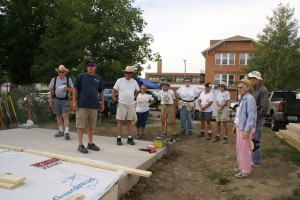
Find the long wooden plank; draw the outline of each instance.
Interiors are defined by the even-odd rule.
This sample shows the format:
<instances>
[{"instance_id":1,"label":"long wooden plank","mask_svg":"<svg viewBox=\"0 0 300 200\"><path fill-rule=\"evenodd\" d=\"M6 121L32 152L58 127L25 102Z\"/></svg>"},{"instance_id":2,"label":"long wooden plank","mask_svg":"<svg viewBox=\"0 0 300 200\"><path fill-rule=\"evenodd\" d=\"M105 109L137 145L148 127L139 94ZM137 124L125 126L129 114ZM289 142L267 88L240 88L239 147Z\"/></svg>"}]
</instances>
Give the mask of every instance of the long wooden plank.
<instances>
[{"instance_id":1,"label":"long wooden plank","mask_svg":"<svg viewBox=\"0 0 300 200\"><path fill-rule=\"evenodd\" d=\"M300 136L300 126L296 124L292 124L294 123L290 124L287 125L287 129L291 131Z\"/></svg>"},{"instance_id":2,"label":"long wooden plank","mask_svg":"<svg viewBox=\"0 0 300 200\"><path fill-rule=\"evenodd\" d=\"M279 134L284 137L287 142L291 145L293 146L300 151L300 143L293 138L291 137L287 134L285 134L285 132L280 131Z\"/></svg>"},{"instance_id":3,"label":"long wooden plank","mask_svg":"<svg viewBox=\"0 0 300 200\"><path fill-rule=\"evenodd\" d=\"M5 145L0 144L0 148L9 149L19 151L17 150L24 152L33 154L47 157L51 158L55 158L66 161L74 163L81 164L88 166L105 169L115 171L119 171L119 170L123 171L128 174L145 177L150 177L152 174L152 172L148 171L131 168L119 165L109 164L111 163L105 163L88 159L81 158L68 156L37 150L32 149Z\"/></svg>"},{"instance_id":4,"label":"long wooden plank","mask_svg":"<svg viewBox=\"0 0 300 200\"><path fill-rule=\"evenodd\" d=\"M66 200L83 200L85 198L83 194L78 193L76 194L75 194L65 199Z\"/></svg>"},{"instance_id":5,"label":"long wooden plank","mask_svg":"<svg viewBox=\"0 0 300 200\"><path fill-rule=\"evenodd\" d=\"M5 189L13 189L19 186L21 183L12 183L0 182L0 188Z\"/></svg>"},{"instance_id":6,"label":"long wooden plank","mask_svg":"<svg viewBox=\"0 0 300 200\"><path fill-rule=\"evenodd\" d=\"M19 183L23 182L26 178L25 176L20 176L8 174L0 174L0 182L13 183Z\"/></svg>"},{"instance_id":7,"label":"long wooden plank","mask_svg":"<svg viewBox=\"0 0 300 200\"><path fill-rule=\"evenodd\" d=\"M58 154L47 152L31 149L24 149L23 152L25 152L38 155L47 157L51 158L55 158L66 161L74 163L81 164L93 167L105 169L115 171L119 171L119 170L123 171L128 174L145 177L150 177L152 174L152 172L148 171L131 168L119 165L109 164L111 163L105 163L93 160L83 158L79 158L68 156Z\"/></svg>"},{"instance_id":8,"label":"long wooden plank","mask_svg":"<svg viewBox=\"0 0 300 200\"><path fill-rule=\"evenodd\" d=\"M285 135L287 135L292 138L296 141L300 143L300 136L299 136L293 132L288 130L280 130L280 132L281 132Z\"/></svg>"}]
</instances>

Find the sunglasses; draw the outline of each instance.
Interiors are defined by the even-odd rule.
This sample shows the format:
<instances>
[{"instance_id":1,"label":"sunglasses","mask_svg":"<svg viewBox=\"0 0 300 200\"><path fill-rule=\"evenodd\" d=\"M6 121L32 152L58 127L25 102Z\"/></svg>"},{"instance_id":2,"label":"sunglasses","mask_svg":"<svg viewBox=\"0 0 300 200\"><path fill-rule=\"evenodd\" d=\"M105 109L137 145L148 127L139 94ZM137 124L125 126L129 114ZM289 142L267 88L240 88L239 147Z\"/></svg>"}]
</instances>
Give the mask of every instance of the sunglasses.
<instances>
[{"instance_id":1,"label":"sunglasses","mask_svg":"<svg viewBox=\"0 0 300 200\"><path fill-rule=\"evenodd\" d=\"M65 73L65 71L58 71L58 73Z\"/></svg>"},{"instance_id":2,"label":"sunglasses","mask_svg":"<svg viewBox=\"0 0 300 200\"><path fill-rule=\"evenodd\" d=\"M191 81L184 81L188 83Z\"/></svg>"},{"instance_id":3,"label":"sunglasses","mask_svg":"<svg viewBox=\"0 0 300 200\"><path fill-rule=\"evenodd\" d=\"M224 85L220 85L219 87L224 87Z\"/></svg>"},{"instance_id":4,"label":"sunglasses","mask_svg":"<svg viewBox=\"0 0 300 200\"><path fill-rule=\"evenodd\" d=\"M132 72L125 72L125 74L132 74Z\"/></svg>"},{"instance_id":5,"label":"sunglasses","mask_svg":"<svg viewBox=\"0 0 300 200\"><path fill-rule=\"evenodd\" d=\"M88 66L86 67L93 67L97 65L91 63L86 65Z\"/></svg>"}]
</instances>

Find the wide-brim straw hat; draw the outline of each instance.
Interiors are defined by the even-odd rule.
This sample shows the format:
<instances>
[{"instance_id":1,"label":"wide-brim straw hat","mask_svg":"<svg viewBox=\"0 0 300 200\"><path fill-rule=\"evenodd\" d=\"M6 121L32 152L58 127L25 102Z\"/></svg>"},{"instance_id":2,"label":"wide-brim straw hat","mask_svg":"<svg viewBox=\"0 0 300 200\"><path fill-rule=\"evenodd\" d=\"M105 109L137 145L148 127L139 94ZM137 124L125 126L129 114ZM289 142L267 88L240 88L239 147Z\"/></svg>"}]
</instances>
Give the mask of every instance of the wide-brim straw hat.
<instances>
[{"instance_id":1,"label":"wide-brim straw hat","mask_svg":"<svg viewBox=\"0 0 300 200\"><path fill-rule=\"evenodd\" d=\"M124 72L130 72L134 73L135 71L132 66L128 66L125 68L126 69L122 71Z\"/></svg>"},{"instance_id":2,"label":"wide-brim straw hat","mask_svg":"<svg viewBox=\"0 0 300 200\"><path fill-rule=\"evenodd\" d=\"M56 72L61 71L65 71L65 73L68 73L70 71L68 69L63 66L65 65L59 65L59 67L55 69Z\"/></svg>"},{"instance_id":3,"label":"wide-brim straw hat","mask_svg":"<svg viewBox=\"0 0 300 200\"><path fill-rule=\"evenodd\" d=\"M254 93L254 89L252 85L251 84L250 80L246 78L244 78L238 81L235 81L234 84L237 88L238 84L243 83L247 85L249 88L250 86L250 93L253 94Z\"/></svg>"}]
</instances>

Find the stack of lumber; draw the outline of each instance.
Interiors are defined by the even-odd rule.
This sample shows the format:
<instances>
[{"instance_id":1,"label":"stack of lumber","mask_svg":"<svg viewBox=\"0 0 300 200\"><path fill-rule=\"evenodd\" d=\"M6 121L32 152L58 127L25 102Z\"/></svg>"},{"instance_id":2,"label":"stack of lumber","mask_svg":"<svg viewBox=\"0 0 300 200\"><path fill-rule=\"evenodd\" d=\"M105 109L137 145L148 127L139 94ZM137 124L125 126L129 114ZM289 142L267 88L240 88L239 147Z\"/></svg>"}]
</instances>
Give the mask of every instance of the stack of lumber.
<instances>
[{"instance_id":1,"label":"stack of lumber","mask_svg":"<svg viewBox=\"0 0 300 200\"><path fill-rule=\"evenodd\" d=\"M300 124L298 123L289 123L291 124L287 125L287 130L280 130L277 134L281 137L285 138L285 139L289 144L293 146L300 151Z\"/></svg>"},{"instance_id":2,"label":"stack of lumber","mask_svg":"<svg viewBox=\"0 0 300 200\"><path fill-rule=\"evenodd\" d=\"M5 189L13 189L17 187L22 184L22 182L27 178L24 176L19 176L8 174L0 174L0 188Z\"/></svg>"}]
</instances>

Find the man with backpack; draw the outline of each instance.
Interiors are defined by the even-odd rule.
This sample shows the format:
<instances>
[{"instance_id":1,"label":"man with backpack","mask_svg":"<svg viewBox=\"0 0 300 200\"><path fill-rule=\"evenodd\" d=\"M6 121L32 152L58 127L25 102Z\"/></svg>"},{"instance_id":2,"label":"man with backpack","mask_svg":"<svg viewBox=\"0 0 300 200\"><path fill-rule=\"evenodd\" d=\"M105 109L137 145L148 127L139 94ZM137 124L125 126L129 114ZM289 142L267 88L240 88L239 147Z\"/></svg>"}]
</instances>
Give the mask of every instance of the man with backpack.
<instances>
[{"instance_id":1,"label":"man with backpack","mask_svg":"<svg viewBox=\"0 0 300 200\"><path fill-rule=\"evenodd\" d=\"M49 86L50 90L49 97L49 106L52 110L55 115L56 115L57 123L59 130L59 132L55 134L55 137L62 137L64 136L66 140L70 140L69 127L69 118L68 114L69 110L69 100L68 98L70 93L72 93L73 89L73 84L72 80L68 77L65 75L67 74L69 70L64 67L64 65L60 65L59 67L55 69L58 74L58 76L53 78L52 79Z\"/></svg>"}]
</instances>

